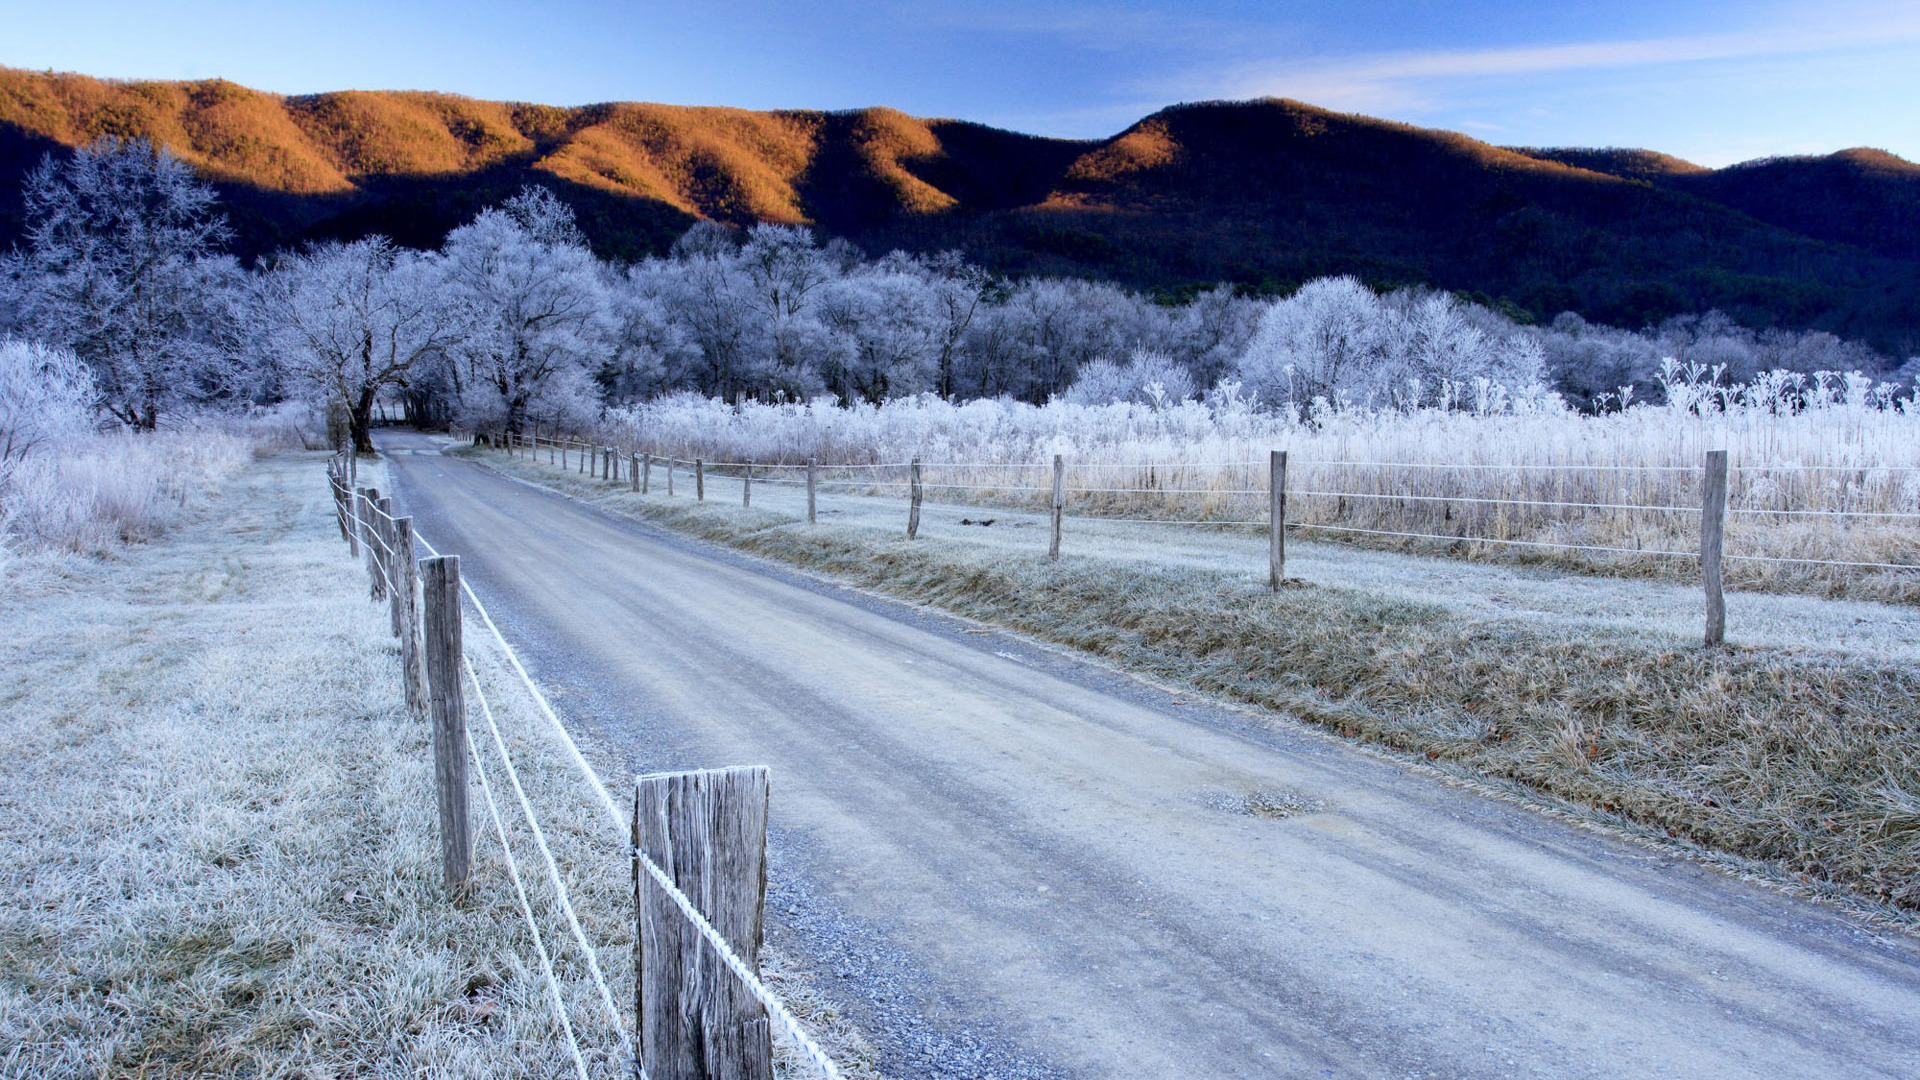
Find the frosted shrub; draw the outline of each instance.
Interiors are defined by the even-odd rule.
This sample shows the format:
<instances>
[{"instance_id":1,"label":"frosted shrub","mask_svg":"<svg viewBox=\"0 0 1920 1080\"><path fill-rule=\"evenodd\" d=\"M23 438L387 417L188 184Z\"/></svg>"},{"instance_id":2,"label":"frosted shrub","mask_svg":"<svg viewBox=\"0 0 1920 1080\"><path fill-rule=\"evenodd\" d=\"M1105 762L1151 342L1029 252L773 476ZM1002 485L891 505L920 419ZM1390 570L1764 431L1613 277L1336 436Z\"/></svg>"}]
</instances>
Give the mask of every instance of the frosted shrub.
<instances>
[{"instance_id":1,"label":"frosted shrub","mask_svg":"<svg viewBox=\"0 0 1920 1080\"><path fill-rule=\"evenodd\" d=\"M148 540L167 528L196 492L220 483L249 459L251 448L247 438L215 430L181 430L150 434L119 433L86 437L15 461L0 493L0 512L7 524L9 546L22 550L46 550L82 554L104 553L120 542Z\"/></svg>"},{"instance_id":2,"label":"frosted shrub","mask_svg":"<svg viewBox=\"0 0 1920 1080\"><path fill-rule=\"evenodd\" d=\"M47 442L70 439L92 428L95 387L91 374L71 351L9 338L0 341L0 462L13 463Z\"/></svg>"}]
</instances>

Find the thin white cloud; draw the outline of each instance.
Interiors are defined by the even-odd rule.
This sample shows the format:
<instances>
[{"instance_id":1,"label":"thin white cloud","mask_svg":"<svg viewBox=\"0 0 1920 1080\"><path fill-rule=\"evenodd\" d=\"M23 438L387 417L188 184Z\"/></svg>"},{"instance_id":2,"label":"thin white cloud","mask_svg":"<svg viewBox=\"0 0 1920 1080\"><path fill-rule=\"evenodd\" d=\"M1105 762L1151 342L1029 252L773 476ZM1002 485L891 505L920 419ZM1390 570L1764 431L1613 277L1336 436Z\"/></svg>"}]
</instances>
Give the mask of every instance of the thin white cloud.
<instances>
[{"instance_id":1,"label":"thin white cloud","mask_svg":"<svg viewBox=\"0 0 1920 1080\"><path fill-rule=\"evenodd\" d=\"M1441 87L1454 80L1777 57L1906 44L1920 42L1920 10L1904 3L1855 7L1837 16L1831 11L1815 25L1785 25L1734 32L1629 40L1474 49L1414 51L1360 55L1329 60L1269 62L1241 67L1212 82L1210 93L1228 97L1283 95L1330 106L1366 110L1427 107Z\"/></svg>"}]
</instances>

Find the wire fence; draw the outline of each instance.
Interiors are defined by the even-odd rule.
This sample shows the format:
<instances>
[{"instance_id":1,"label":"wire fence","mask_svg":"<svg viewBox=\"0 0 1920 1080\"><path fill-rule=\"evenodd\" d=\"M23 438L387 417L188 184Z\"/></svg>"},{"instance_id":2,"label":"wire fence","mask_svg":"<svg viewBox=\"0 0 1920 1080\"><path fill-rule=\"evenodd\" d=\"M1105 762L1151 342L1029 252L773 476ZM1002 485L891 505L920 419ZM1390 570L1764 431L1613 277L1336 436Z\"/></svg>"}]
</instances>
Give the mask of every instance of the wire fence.
<instances>
[{"instance_id":1,"label":"wire fence","mask_svg":"<svg viewBox=\"0 0 1920 1080\"><path fill-rule=\"evenodd\" d=\"M510 789L574 951L583 963L607 1028L620 1048L621 1072L648 1077L625 1012L619 1007L595 946L581 920L564 873L468 649L462 649L458 678L473 694L486 728L484 743L492 748L491 761L465 728L462 749L471 762L516 901L526 925L556 1023L577 1076L589 1080L590 1074L578 1024L556 973L557 948L542 929L501 810L499 792ZM788 1007L664 870L644 852L624 841L630 823L469 582L460 580L461 603L471 608L521 689L545 721L606 814L622 849L663 893L735 980L757 1001L799 1056L826 1080L841 1080L839 1068ZM374 593L393 602L396 634L416 632L419 607L416 576L403 571L402 555L414 542L436 558L441 554L427 539L411 531L411 520L394 515L376 491L353 487L349 457L337 454L327 469L343 534L364 550ZM406 532L406 543L394 542L400 531Z\"/></svg>"},{"instance_id":2,"label":"wire fence","mask_svg":"<svg viewBox=\"0 0 1920 1080\"><path fill-rule=\"evenodd\" d=\"M1614 571L1650 561L1699 560L1704 469L1673 465L1294 460L1284 528L1344 542L1379 543L1442 554L1470 553L1484 549L1534 552ZM522 434L485 436L501 447L572 456L591 477L596 454L610 463L614 480L621 465L694 477L703 497L706 476L752 477L749 482L885 498L927 492L955 505L1043 512L1057 495L1065 521L1220 528L1269 526L1267 461L1125 463L1065 462L1065 483L1049 483L1053 462L890 461L839 463L721 461ZM1910 576L1920 569L1920 520L1920 468L1778 465L1728 467L1724 517L1731 519L1722 556L1725 562ZM1920 598L1920 582L1898 581L1881 589L1899 598Z\"/></svg>"}]
</instances>

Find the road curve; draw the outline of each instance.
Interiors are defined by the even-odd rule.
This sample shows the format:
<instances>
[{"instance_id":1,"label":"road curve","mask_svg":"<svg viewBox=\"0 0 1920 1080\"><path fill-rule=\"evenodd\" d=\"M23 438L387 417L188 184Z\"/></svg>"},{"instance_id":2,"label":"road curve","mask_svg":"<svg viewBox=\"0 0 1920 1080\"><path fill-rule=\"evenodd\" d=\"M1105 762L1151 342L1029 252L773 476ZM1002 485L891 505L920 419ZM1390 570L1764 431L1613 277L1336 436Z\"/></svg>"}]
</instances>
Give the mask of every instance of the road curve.
<instances>
[{"instance_id":1,"label":"road curve","mask_svg":"<svg viewBox=\"0 0 1920 1080\"><path fill-rule=\"evenodd\" d=\"M822 988L871 1029L892 1075L1114 1078L1369 1077L1920 1077L1920 952L1816 906L1453 787L1305 731L1269 731L1243 717L944 617L825 586L610 516L429 449L424 437L386 434L398 504L441 551L461 554L464 572L571 716L643 769L765 763L775 771L773 935L832 976Z\"/></svg>"}]
</instances>

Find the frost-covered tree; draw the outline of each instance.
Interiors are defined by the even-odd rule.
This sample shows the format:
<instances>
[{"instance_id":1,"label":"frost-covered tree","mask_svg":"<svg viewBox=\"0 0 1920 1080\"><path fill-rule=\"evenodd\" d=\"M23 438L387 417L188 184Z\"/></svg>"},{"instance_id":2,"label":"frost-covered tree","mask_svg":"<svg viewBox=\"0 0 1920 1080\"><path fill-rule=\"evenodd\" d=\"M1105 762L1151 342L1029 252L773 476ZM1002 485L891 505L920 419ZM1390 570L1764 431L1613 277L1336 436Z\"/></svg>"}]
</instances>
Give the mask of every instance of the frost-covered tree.
<instances>
[{"instance_id":1,"label":"frost-covered tree","mask_svg":"<svg viewBox=\"0 0 1920 1080\"><path fill-rule=\"evenodd\" d=\"M764 345L753 371L754 381L765 391L790 397L807 397L818 386L820 370L837 346L817 315L817 291L838 276L838 250L832 254L822 250L809 230L795 226L760 224L752 228L738 256L747 283L745 295L762 327L753 338Z\"/></svg>"},{"instance_id":2,"label":"frost-covered tree","mask_svg":"<svg viewBox=\"0 0 1920 1080\"><path fill-rule=\"evenodd\" d=\"M1376 296L1352 276L1311 280L1292 296L1272 303L1236 369L1238 380L1264 403L1306 407L1319 398L1332 402L1371 392L1389 347Z\"/></svg>"},{"instance_id":3,"label":"frost-covered tree","mask_svg":"<svg viewBox=\"0 0 1920 1080\"><path fill-rule=\"evenodd\" d=\"M877 403L930 390L935 386L946 335L951 330L941 297L908 260L888 258L866 272L838 279L822 290L818 308L820 320L833 332L837 346L827 353L826 385L845 405L858 401Z\"/></svg>"},{"instance_id":4,"label":"frost-covered tree","mask_svg":"<svg viewBox=\"0 0 1920 1080\"><path fill-rule=\"evenodd\" d=\"M377 235L347 244L333 244L283 259L260 275L255 288L254 315L265 344L281 365L290 390L323 402L334 397L346 403L352 441L358 450L372 450L369 432L375 402L386 389L406 390L413 375L460 344L472 319L470 309L448 288L441 257L406 251Z\"/></svg>"},{"instance_id":5,"label":"frost-covered tree","mask_svg":"<svg viewBox=\"0 0 1920 1080\"><path fill-rule=\"evenodd\" d=\"M720 226L701 222L675 243L670 265L651 264L644 273L659 283L656 293L695 350L698 358L686 382L700 393L732 403L755 392L753 359L767 351L759 346L765 327L755 314L750 293L751 284L729 232ZM643 272L636 269L634 276L637 281Z\"/></svg>"},{"instance_id":6,"label":"frost-covered tree","mask_svg":"<svg viewBox=\"0 0 1920 1080\"><path fill-rule=\"evenodd\" d=\"M38 447L84 431L92 426L97 391L90 372L72 351L17 339L0 339L0 471Z\"/></svg>"},{"instance_id":7,"label":"frost-covered tree","mask_svg":"<svg viewBox=\"0 0 1920 1080\"><path fill-rule=\"evenodd\" d=\"M218 254L230 235L212 189L169 153L140 140L106 138L62 161L50 155L28 177L24 191L28 248L19 275L20 321L38 338L71 348L91 369L106 409L128 425L151 430L164 410L184 401L221 396L238 374L237 358L221 339L237 268Z\"/></svg>"},{"instance_id":8,"label":"frost-covered tree","mask_svg":"<svg viewBox=\"0 0 1920 1080\"><path fill-rule=\"evenodd\" d=\"M1074 384L1062 396L1068 403L1084 405L1102 405L1114 403L1142 404L1162 408L1189 400L1194 396L1195 388L1189 369L1163 354L1147 350L1136 350L1124 365L1105 360L1098 360L1082 368Z\"/></svg>"},{"instance_id":9,"label":"frost-covered tree","mask_svg":"<svg viewBox=\"0 0 1920 1080\"><path fill-rule=\"evenodd\" d=\"M597 394L590 375L609 351L615 333L602 269L574 226L572 212L547 189L530 186L500 207L483 210L474 221L451 232L444 247L446 278L455 297L477 316L455 347L462 411L471 419L519 432L535 419L555 420L594 411Z\"/></svg>"},{"instance_id":10,"label":"frost-covered tree","mask_svg":"<svg viewBox=\"0 0 1920 1080\"><path fill-rule=\"evenodd\" d=\"M1506 393L1535 391L1541 377L1544 355L1537 340L1497 312L1462 302L1448 294L1413 288L1378 296L1352 277L1310 281L1292 296L1272 303L1237 367L1238 378L1266 404L1304 410L1329 405L1464 408L1484 408L1494 387Z\"/></svg>"}]
</instances>

